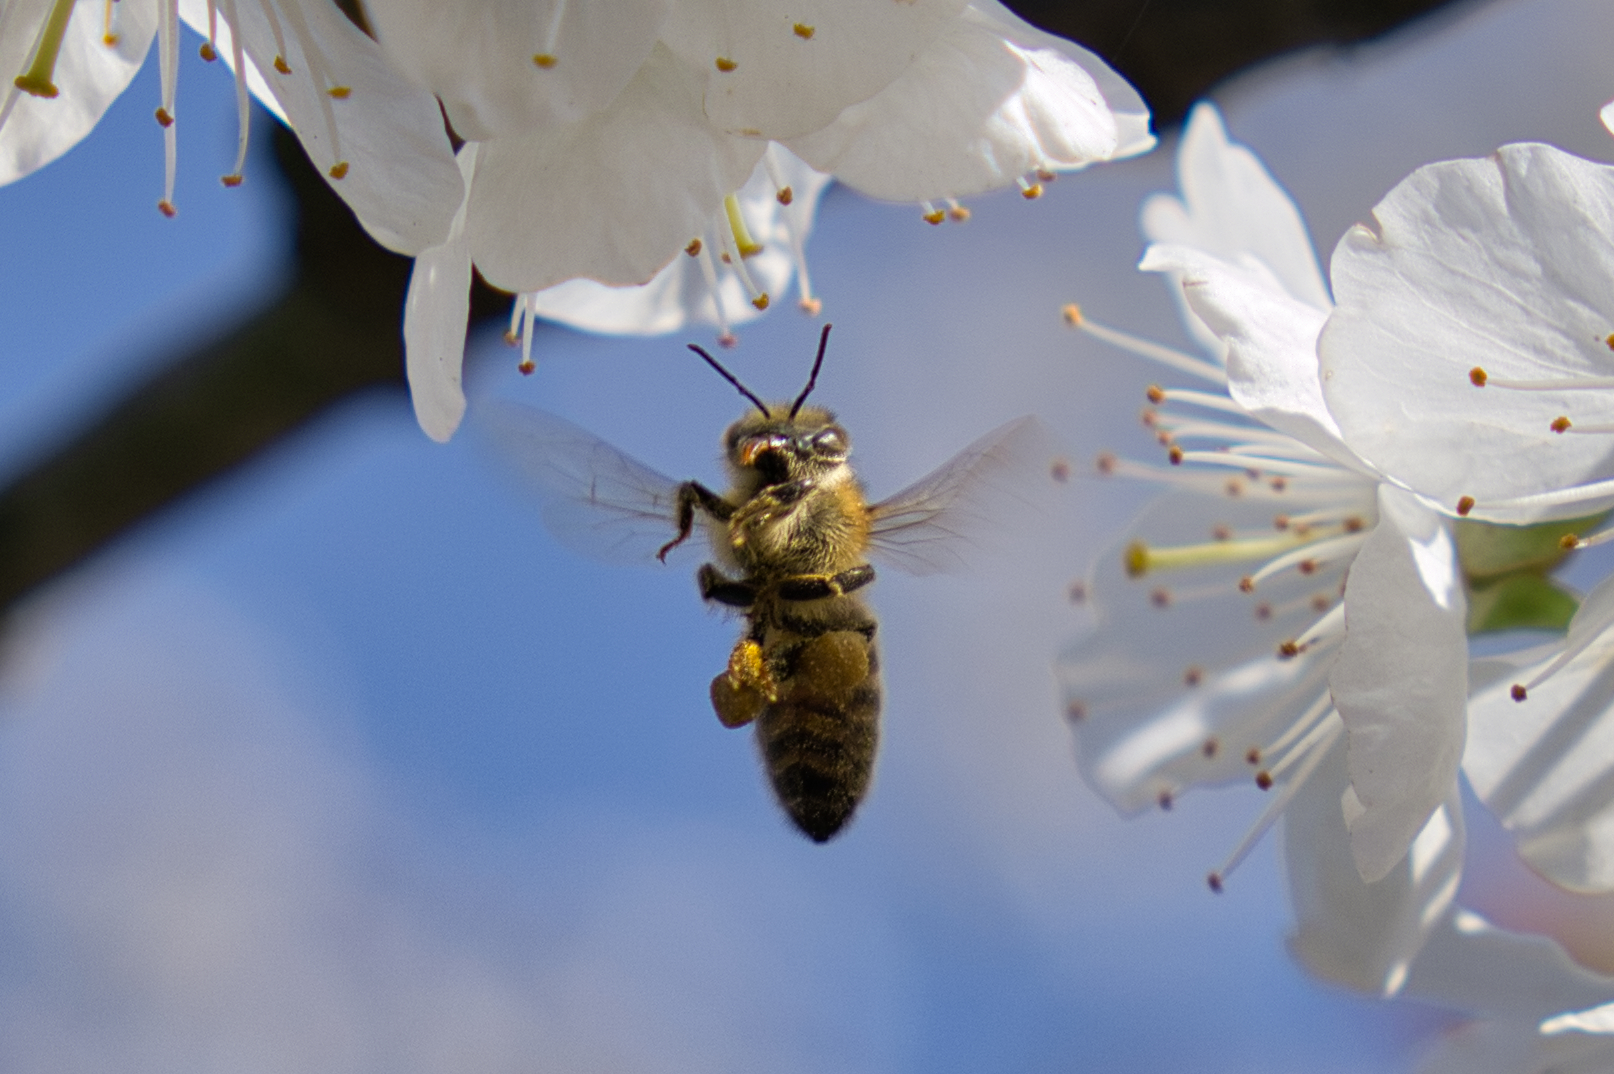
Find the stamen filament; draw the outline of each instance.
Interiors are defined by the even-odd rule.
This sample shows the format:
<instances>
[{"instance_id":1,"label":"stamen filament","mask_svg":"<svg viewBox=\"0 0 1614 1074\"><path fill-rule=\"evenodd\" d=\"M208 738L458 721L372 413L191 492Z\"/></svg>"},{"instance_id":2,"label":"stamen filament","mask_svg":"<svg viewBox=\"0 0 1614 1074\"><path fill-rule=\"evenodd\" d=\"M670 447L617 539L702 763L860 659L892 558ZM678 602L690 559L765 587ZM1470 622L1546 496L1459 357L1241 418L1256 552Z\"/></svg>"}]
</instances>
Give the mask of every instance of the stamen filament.
<instances>
[{"instance_id":1,"label":"stamen filament","mask_svg":"<svg viewBox=\"0 0 1614 1074\"><path fill-rule=\"evenodd\" d=\"M1171 570L1237 563L1244 563L1265 558L1309 543L1308 539L1291 533L1278 533L1265 537L1215 541L1193 545L1152 547L1141 541L1132 542L1124 552L1124 564L1129 577L1140 577L1152 571Z\"/></svg>"},{"instance_id":2,"label":"stamen filament","mask_svg":"<svg viewBox=\"0 0 1614 1074\"><path fill-rule=\"evenodd\" d=\"M1614 388L1614 377L1583 377L1556 379L1524 380L1502 379L1486 376L1483 379L1484 386L1523 391L1556 391L1603 390ZM1474 380L1472 373L1469 379Z\"/></svg>"},{"instance_id":3,"label":"stamen filament","mask_svg":"<svg viewBox=\"0 0 1614 1074\"><path fill-rule=\"evenodd\" d=\"M713 303L720 340L734 340L715 264L708 244L701 244L695 256L700 267Z\"/></svg>"},{"instance_id":4,"label":"stamen filament","mask_svg":"<svg viewBox=\"0 0 1614 1074\"><path fill-rule=\"evenodd\" d=\"M751 235L746 224L737 196L732 192L724 197L724 208L729 228L733 235L735 244L742 258L748 258L761 252L763 248Z\"/></svg>"},{"instance_id":5,"label":"stamen filament","mask_svg":"<svg viewBox=\"0 0 1614 1074\"><path fill-rule=\"evenodd\" d=\"M1179 402L1247 417L1247 411L1227 396L1218 394L1189 389L1163 388L1151 389L1151 401L1154 401L1154 393L1158 392L1159 402Z\"/></svg>"},{"instance_id":6,"label":"stamen filament","mask_svg":"<svg viewBox=\"0 0 1614 1074\"><path fill-rule=\"evenodd\" d=\"M1260 749L1260 758L1279 756L1281 760L1288 747L1297 740L1307 736L1312 729L1332 711L1332 697L1325 689L1300 717L1296 720L1275 740L1269 745Z\"/></svg>"},{"instance_id":7,"label":"stamen filament","mask_svg":"<svg viewBox=\"0 0 1614 1074\"><path fill-rule=\"evenodd\" d=\"M1286 809L1304 784L1308 780L1343 730L1343 723L1335 721L1324 724L1329 728L1329 733L1310 748L1305 762L1290 780L1283 784L1234 850L1219 868L1208 874L1207 881L1213 891L1220 892L1226 879L1245 859L1249 853Z\"/></svg>"},{"instance_id":8,"label":"stamen filament","mask_svg":"<svg viewBox=\"0 0 1614 1074\"><path fill-rule=\"evenodd\" d=\"M718 229L723 248L731 268L747 293L753 306L760 310L766 309L769 304L769 296L757 287L744 264L744 258L738 247L732 216L727 225ZM728 200L734 196L730 195L725 199L726 206Z\"/></svg>"},{"instance_id":9,"label":"stamen filament","mask_svg":"<svg viewBox=\"0 0 1614 1074\"><path fill-rule=\"evenodd\" d=\"M1559 506L1593 500L1614 494L1614 478L1585 484L1567 487L1505 499L1491 500L1472 505L1469 512L1460 512L1472 518L1471 512L1477 508L1483 511L1494 508L1502 508Z\"/></svg>"},{"instance_id":10,"label":"stamen filament","mask_svg":"<svg viewBox=\"0 0 1614 1074\"><path fill-rule=\"evenodd\" d=\"M237 157L232 171L221 179L226 186L236 186L243 182L245 165L249 144L251 98L246 78L246 68L242 35L237 29L240 25L235 14L235 0L217 0L217 6L210 0L209 6L210 20L214 19L217 7L222 7L227 25L230 29L237 109L238 133Z\"/></svg>"},{"instance_id":11,"label":"stamen filament","mask_svg":"<svg viewBox=\"0 0 1614 1074\"><path fill-rule=\"evenodd\" d=\"M1200 378L1214 384L1227 384L1226 372L1221 367L1188 354L1098 323L1085 316L1075 304L1069 304L1063 309L1067 323L1111 345L1144 358Z\"/></svg>"},{"instance_id":12,"label":"stamen filament","mask_svg":"<svg viewBox=\"0 0 1614 1074\"><path fill-rule=\"evenodd\" d=\"M1366 540L1367 534L1358 532L1321 540L1315 539L1305 540L1302 546L1272 560L1247 579L1250 588L1286 569L1298 566L1309 561L1321 567L1330 562L1336 553L1352 554Z\"/></svg>"},{"instance_id":13,"label":"stamen filament","mask_svg":"<svg viewBox=\"0 0 1614 1074\"><path fill-rule=\"evenodd\" d=\"M54 70L76 0L56 0L39 33L29 67L13 81L16 88L37 97L54 98L60 93L53 81Z\"/></svg>"}]
</instances>

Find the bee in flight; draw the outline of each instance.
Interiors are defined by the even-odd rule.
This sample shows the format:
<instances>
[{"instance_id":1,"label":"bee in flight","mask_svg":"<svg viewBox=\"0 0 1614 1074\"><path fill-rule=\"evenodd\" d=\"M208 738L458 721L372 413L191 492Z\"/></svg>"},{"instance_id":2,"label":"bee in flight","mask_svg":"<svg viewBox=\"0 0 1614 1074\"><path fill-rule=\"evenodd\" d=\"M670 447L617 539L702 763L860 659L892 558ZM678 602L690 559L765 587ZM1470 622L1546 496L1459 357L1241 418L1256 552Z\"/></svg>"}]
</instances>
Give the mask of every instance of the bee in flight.
<instances>
[{"instance_id":1,"label":"bee in flight","mask_svg":"<svg viewBox=\"0 0 1614 1074\"><path fill-rule=\"evenodd\" d=\"M759 749L777 799L799 829L816 842L828 841L846 825L870 786L878 741L881 688L876 619L864 597L876 574L868 556L916 575L943 571L962 563L959 551L971 522L988 520L987 502L1005 472L1030 461L1038 428L1035 418L1021 418L987 434L928 476L886 500L870 505L849 463L851 439L829 410L806 404L822 367L830 326L825 324L807 384L790 404L766 404L699 346L689 346L755 406L724 433L723 450L732 485L721 495L697 481L675 482L559 417L512 404L494 404L487 415L495 436L541 493L547 526L560 540L596 559L648 563L683 545L698 527L706 529L715 561L702 565L695 576L703 600L739 611L746 626L711 689L711 704L725 728L755 724Z\"/></svg>"}]
</instances>

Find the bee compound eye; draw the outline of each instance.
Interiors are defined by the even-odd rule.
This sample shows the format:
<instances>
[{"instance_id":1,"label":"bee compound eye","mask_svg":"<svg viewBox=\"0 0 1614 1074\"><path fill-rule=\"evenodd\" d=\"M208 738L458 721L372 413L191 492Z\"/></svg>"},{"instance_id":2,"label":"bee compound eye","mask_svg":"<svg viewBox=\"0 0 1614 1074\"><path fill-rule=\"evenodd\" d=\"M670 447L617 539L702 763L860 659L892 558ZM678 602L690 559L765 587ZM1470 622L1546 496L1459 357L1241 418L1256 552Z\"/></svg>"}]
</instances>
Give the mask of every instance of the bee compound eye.
<instances>
[{"instance_id":1,"label":"bee compound eye","mask_svg":"<svg viewBox=\"0 0 1614 1074\"><path fill-rule=\"evenodd\" d=\"M821 431L812 438L812 445L815 452L821 455L845 455L847 451L847 443L845 435L841 430L832 427Z\"/></svg>"}]
</instances>

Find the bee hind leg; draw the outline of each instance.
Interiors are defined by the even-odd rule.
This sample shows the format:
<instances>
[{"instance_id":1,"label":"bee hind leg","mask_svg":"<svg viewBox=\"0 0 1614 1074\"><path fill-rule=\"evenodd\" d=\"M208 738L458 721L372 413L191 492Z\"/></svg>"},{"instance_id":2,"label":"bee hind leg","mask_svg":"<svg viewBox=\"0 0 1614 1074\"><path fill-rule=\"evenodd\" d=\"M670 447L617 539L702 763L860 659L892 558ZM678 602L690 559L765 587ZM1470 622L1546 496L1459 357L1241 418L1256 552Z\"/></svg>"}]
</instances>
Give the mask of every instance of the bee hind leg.
<instances>
[{"instance_id":1,"label":"bee hind leg","mask_svg":"<svg viewBox=\"0 0 1614 1074\"><path fill-rule=\"evenodd\" d=\"M866 586L875 580L875 569L866 563L832 575L798 575L783 580L779 585L778 594L781 599L792 601L807 601L846 595Z\"/></svg>"},{"instance_id":2,"label":"bee hind leg","mask_svg":"<svg viewBox=\"0 0 1614 1074\"><path fill-rule=\"evenodd\" d=\"M711 564L705 564L697 572L696 577L702 599L742 609L749 608L754 605L757 595L756 587L752 583L727 578Z\"/></svg>"},{"instance_id":3,"label":"bee hind leg","mask_svg":"<svg viewBox=\"0 0 1614 1074\"><path fill-rule=\"evenodd\" d=\"M713 679L710 688L710 696L714 711L724 726L733 729L751 723L766 706L778 700L779 688L764 659L761 647L756 641L746 638L737 643L731 654L727 669Z\"/></svg>"}]
</instances>

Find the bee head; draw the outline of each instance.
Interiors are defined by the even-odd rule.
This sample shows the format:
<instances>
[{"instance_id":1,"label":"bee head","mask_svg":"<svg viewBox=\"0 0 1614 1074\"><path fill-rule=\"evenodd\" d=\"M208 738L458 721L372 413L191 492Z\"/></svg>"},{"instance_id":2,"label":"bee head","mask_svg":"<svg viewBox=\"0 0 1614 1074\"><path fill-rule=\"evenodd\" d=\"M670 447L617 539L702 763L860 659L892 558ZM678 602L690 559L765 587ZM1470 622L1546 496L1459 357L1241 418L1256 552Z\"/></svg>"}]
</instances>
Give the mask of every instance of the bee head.
<instances>
[{"instance_id":1,"label":"bee head","mask_svg":"<svg viewBox=\"0 0 1614 1074\"><path fill-rule=\"evenodd\" d=\"M747 415L729 427L724 440L726 458L733 469L739 474L756 473L764 486L806 478L816 479L846 464L850 453L850 439L829 411L816 407L803 408L788 417L785 406L777 406L769 415Z\"/></svg>"}]
</instances>

